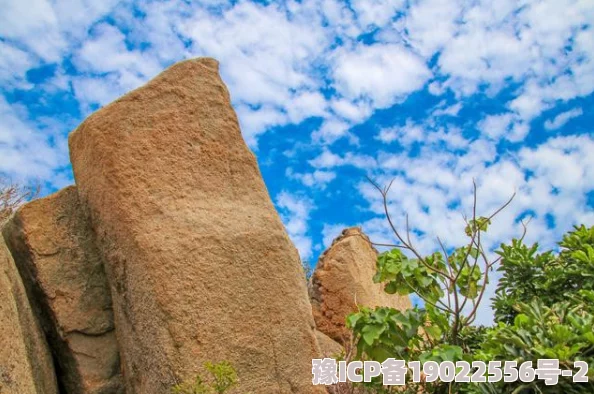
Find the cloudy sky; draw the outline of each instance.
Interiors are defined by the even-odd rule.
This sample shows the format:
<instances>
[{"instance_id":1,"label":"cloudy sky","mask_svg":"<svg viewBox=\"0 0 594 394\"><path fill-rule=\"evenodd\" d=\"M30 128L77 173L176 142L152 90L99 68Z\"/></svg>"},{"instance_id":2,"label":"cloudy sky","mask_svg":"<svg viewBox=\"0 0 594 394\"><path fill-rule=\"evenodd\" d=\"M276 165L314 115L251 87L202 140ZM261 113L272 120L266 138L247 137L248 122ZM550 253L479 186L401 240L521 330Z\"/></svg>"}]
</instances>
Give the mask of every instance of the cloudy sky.
<instances>
[{"instance_id":1,"label":"cloudy sky","mask_svg":"<svg viewBox=\"0 0 594 394\"><path fill-rule=\"evenodd\" d=\"M549 247L575 223L594 224L594 30L594 1L586 0L461 1L457 0L310 0L279 2L221 1L170 1L118 2L110 0L0 0L0 172L15 180L44 182L46 194L73 182L67 152L66 135L90 113L151 78L175 61L198 56L210 56L220 60L222 77L228 86L247 142L255 152L270 193L303 259L312 263L344 226L361 225L376 242L394 241L386 227L379 196L365 179L366 174L383 185L394 178L390 208L397 225L403 230L407 213L417 247L426 252L434 251L438 235L450 248L464 242L462 214L470 214L473 178L478 183L479 213L490 213L516 191L515 201L496 219L487 242L491 247L520 234L520 220L531 218L527 239ZM485 308L481 320L489 322L490 312Z\"/></svg>"}]
</instances>

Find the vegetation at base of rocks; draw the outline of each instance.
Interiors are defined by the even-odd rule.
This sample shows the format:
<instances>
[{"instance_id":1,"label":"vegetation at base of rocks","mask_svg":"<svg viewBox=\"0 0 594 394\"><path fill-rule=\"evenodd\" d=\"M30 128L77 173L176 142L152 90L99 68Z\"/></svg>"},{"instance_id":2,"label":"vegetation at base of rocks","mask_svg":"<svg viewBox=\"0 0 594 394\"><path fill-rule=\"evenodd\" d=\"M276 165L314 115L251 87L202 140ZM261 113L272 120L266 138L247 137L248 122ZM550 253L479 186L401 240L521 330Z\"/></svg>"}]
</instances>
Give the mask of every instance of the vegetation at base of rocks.
<instances>
[{"instance_id":1,"label":"vegetation at base of rocks","mask_svg":"<svg viewBox=\"0 0 594 394\"><path fill-rule=\"evenodd\" d=\"M17 208L24 203L36 197L39 193L40 187L32 187L22 186L11 181L5 178L0 178L0 224L10 217Z\"/></svg>"},{"instance_id":2,"label":"vegetation at base of rocks","mask_svg":"<svg viewBox=\"0 0 594 394\"><path fill-rule=\"evenodd\" d=\"M488 216L476 216L476 185L474 191L473 218L465 218L468 244L449 251L438 238L438 251L426 256L421 255L411 241L407 225L407 233L403 235L398 232L388 212L387 193L391 187L381 188L374 184L383 196L385 212L390 226L399 242L393 249L379 255L374 282L384 284L387 294L416 295L424 301L424 306L402 311L384 307L363 308L347 317L347 325L352 331L355 350L350 359L383 361L389 358L408 361L465 362L482 361L517 361L518 366L530 360L537 369L537 359L560 359L560 369L571 369L575 375L574 361L585 361L589 366L589 383L574 383L568 377L559 377L559 383L552 386L537 378L533 382L463 383L425 382L422 374L420 383L413 383L410 368L407 374L405 388L384 387L379 377L363 385L365 393L480 393L485 394L594 393L594 227L579 226L565 235L559 245L561 250L538 253L538 245L525 245L523 241L527 229L521 237L495 251L496 258L491 260L481 240L495 216L511 202L514 196L500 208ZM493 327L477 327L473 325L490 276L498 264L497 270L501 276L493 303L496 323ZM408 251L412 257L407 256L402 250ZM350 384L351 391L358 389Z\"/></svg>"},{"instance_id":3,"label":"vegetation at base of rocks","mask_svg":"<svg viewBox=\"0 0 594 394\"><path fill-rule=\"evenodd\" d=\"M216 363L206 362L204 365L210 376L205 379L198 374L193 380L184 382L176 385L172 388L172 394L210 394L214 393L218 394L222 394L227 392L238 384L238 380L236 371L232 365L226 361Z\"/></svg>"}]
</instances>

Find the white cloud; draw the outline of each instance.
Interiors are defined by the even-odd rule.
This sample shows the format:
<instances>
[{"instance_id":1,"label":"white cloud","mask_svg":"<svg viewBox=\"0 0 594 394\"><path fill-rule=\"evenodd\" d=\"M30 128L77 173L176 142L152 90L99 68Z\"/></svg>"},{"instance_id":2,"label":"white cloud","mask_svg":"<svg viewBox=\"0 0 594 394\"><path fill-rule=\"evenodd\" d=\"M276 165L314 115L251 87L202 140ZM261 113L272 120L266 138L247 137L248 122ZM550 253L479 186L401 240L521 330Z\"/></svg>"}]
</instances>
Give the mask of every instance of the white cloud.
<instances>
[{"instance_id":1,"label":"white cloud","mask_svg":"<svg viewBox=\"0 0 594 394\"><path fill-rule=\"evenodd\" d=\"M524 167L535 172L534 177L541 177L548 180L553 187L568 191L583 193L590 189L594 188L594 158L591 153L594 148L594 142L591 137L581 136L583 137L559 137L552 139L535 149L525 149L520 152L521 163Z\"/></svg>"},{"instance_id":2,"label":"white cloud","mask_svg":"<svg viewBox=\"0 0 594 394\"><path fill-rule=\"evenodd\" d=\"M5 87L9 85L15 85L22 88L30 88L31 86L27 82L25 76L27 70L33 67L35 63L31 55L24 51L2 41L0 41L0 52L3 56L0 56L0 81Z\"/></svg>"},{"instance_id":3,"label":"white cloud","mask_svg":"<svg viewBox=\"0 0 594 394\"><path fill-rule=\"evenodd\" d=\"M456 32L456 20L459 16L462 10L460 2L449 0L421 0L412 2L410 9L405 18L405 25L408 32L408 40L422 55L428 58L450 41Z\"/></svg>"},{"instance_id":4,"label":"white cloud","mask_svg":"<svg viewBox=\"0 0 594 394\"><path fill-rule=\"evenodd\" d=\"M508 104L509 108L515 111L523 119L527 121L531 120L550 107L547 101L545 90L536 84L531 82L526 84L522 93Z\"/></svg>"},{"instance_id":5,"label":"white cloud","mask_svg":"<svg viewBox=\"0 0 594 394\"><path fill-rule=\"evenodd\" d=\"M560 128L572 119L580 116L583 114L583 110L580 108L575 108L561 113L556 116L551 120L545 121L544 125L545 129L550 130L555 130Z\"/></svg>"},{"instance_id":6,"label":"white cloud","mask_svg":"<svg viewBox=\"0 0 594 394\"><path fill-rule=\"evenodd\" d=\"M356 122L360 122L367 118L371 113L371 109L368 102L362 101L356 101L348 100L343 98L333 99L330 105L335 114L349 121Z\"/></svg>"},{"instance_id":7,"label":"white cloud","mask_svg":"<svg viewBox=\"0 0 594 394\"><path fill-rule=\"evenodd\" d=\"M484 135L491 139L496 140L505 139L512 142L518 142L523 140L525 136L529 133L530 129L529 125L520 118L515 113L508 112L494 115L488 115L478 123L477 127L482 133Z\"/></svg>"},{"instance_id":8,"label":"white cloud","mask_svg":"<svg viewBox=\"0 0 594 394\"><path fill-rule=\"evenodd\" d=\"M342 157L333 153L329 149L324 149L320 155L308 162L315 168L332 168L344 166L352 166L361 169L372 168L376 166L377 164L376 160L370 156L357 154L350 152L345 153Z\"/></svg>"},{"instance_id":9,"label":"white cloud","mask_svg":"<svg viewBox=\"0 0 594 394\"><path fill-rule=\"evenodd\" d=\"M371 100L376 108L385 108L401 100L409 94L421 88L432 75L422 59L401 45L393 44L378 44L368 45L360 44L351 49L347 50L343 48L337 52L333 72L336 89L347 98L352 99L367 98Z\"/></svg>"},{"instance_id":10,"label":"white cloud","mask_svg":"<svg viewBox=\"0 0 594 394\"><path fill-rule=\"evenodd\" d=\"M302 260L309 260L312 256L312 239L308 234L308 222L310 218L310 212L315 208L312 201L306 197L302 197L283 191L276 196L276 204L279 209L283 222L290 237L298 250Z\"/></svg>"},{"instance_id":11,"label":"white cloud","mask_svg":"<svg viewBox=\"0 0 594 394\"><path fill-rule=\"evenodd\" d=\"M370 25L380 27L386 25L395 16L397 11L401 10L404 4L404 0L378 0L374 1L360 0L354 0L351 5L357 15L357 19L363 31L367 29L365 28Z\"/></svg>"},{"instance_id":12,"label":"white cloud","mask_svg":"<svg viewBox=\"0 0 594 394\"><path fill-rule=\"evenodd\" d=\"M45 182L61 186L62 182L58 178L55 172L68 165L68 156L66 146L65 137L60 129L50 128L43 130L38 130L29 123L27 110L17 105L10 105L0 96L0 138L0 173L14 177L15 181L30 182Z\"/></svg>"},{"instance_id":13,"label":"white cloud","mask_svg":"<svg viewBox=\"0 0 594 394\"><path fill-rule=\"evenodd\" d=\"M321 127L312 134L312 139L315 141L320 141L326 143L332 143L347 135L351 125L350 123L334 118L329 119L324 121Z\"/></svg>"},{"instance_id":14,"label":"white cloud","mask_svg":"<svg viewBox=\"0 0 594 394\"><path fill-rule=\"evenodd\" d=\"M421 125L415 124L409 119L403 127L394 127L381 129L376 138L385 143L390 143L396 141L406 147L410 147L411 143L422 141L427 132Z\"/></svg>"},{"instance_id":15,"label":"white cloud","mask_svg":"<svg viewBox=\"0 0 594 394\"><path fill-rule=\"evenodd\" d=\"M121 73L128 72L135 74L140 77L147 79L155 75L161 71L161 65L153 58L149 56L145 56L138 50L128 50L125 42L126 37L117 27L104 23L94 27L92 35L79 49L74 60L79 69L84 72L91 72L101 74L111 72ZM105 54L110 54L110 56L105 56Z\"/></svg>"},{"instance_id":16,"label":"white cloud","mask_svg":"<svg viewBox=\"0 0 594 394\"><path fill-rule=\"evenodd\" d=\"M444 108L439 108L433 111L432 115L435 117L442 116L456 116L462 108L462 102L458 102L456 103Z\"/></svg>"},{"instance_id":17,"label":"white cloud","mask_svg":"<svg viewBox=\"0 0 594 394\"><path fill-rule=\"evenodd\" d=\"M514 119L513 113L503 113L505 114L490 115L483 119L478 125L479 130L483 133L490 138L494 139L498 139L508 133L510 129Z\"/></svg>"},{"instance_id":18,"label":"white cloud","mask_svg":"<svg viewBox=\"0 0 594 394\"><path fill-rule=\"evenodd\" d=\"M16 1L3 1L2 6L3 11L0 15L0 36L11 41L17 42L25 48L40 61L49 62L58 62L68 49L76 45L81 38L85 36L89 26L112 9L117 2L113 0L102 1L84 0L77 0L65 2L52 2L45 0L33 0L28 2Z\"/></svg>"},{"instance_id":19,"label":"white cloud","mask_svg":"<svg viewBox=\"0 0 594 394\"><path fill-rule=\"evenodd\" d=\"M386 144L389 144L396 141L406 149L410 149L411 145L415 143L420 143L424 146L429 146L443 144L446 148L455 150L463 148L467 146L468 142L462 135L460 129L451 125L439 126L435 124L434 119L428 118L426 122L422 124L416 123L411 119L408 118L404 126L397 126L381 129L375 138Z\"/></svg>"},{"instance_id":20,"label":"white cloud","mask_svg":"<svg viewBox=\"0 0 594 394\"><path fill-rule=\"evenodd\" d=\"M66 44L65 38L60 34L59 27L59 21L54 9L49 1L43 0L35 0L31 2L11 1L3 2L2 7L3 11L0 15L0 36L8 39L21 41L32 52L44 60L49 61L56 61Z\"/></svg>"},{"instance_id":21,"label":"white cloud","mask_svg":"<svg viewBox=\"0 0 594 394\"><path fill-rule=\"evenodd\" d=\"M448 86L463 95L469 95L475 93L480 83L487 83L491 85L497 90L501 87L504 79L511 78L518 80L522 77L529 67L529 59L525 55L527 51L526 44L517 38L512 29L504 29L486 30L482 23L468 23L465 29L447 43L439 58L440 72L450 76Z\"/></svg>"},{"instance_id":22,"label":"white cloud","mask_svg":"<svg viewBox=\"0 0 594 394\"><path fill-rule=\"evenodd\" d=\"M297 124L306 119L312 117L321 117L326 115L326 110L327 104L323 95L315 90L315 92L309 91L301 91L292 98L290 105L287 105L288 120L292 123Z\"/></svg>"},{"instance_id":23,"label":"white cloud","mask_svg":"<svg viewBox=\"0 0 594 394\"><path fill-rule=\"evenodd\" d=\"M409 40L427 53L433 54L436 48L443 46L443 51L438 57L439 72L449 77L445 85L461 96L475 94L481 85L486 87L489 94L495 94L511 81L526 83L526 87L521 89L518 97L510 103L510 108L517 112L526 122L538 115L556 100L565 100L589 94L594 90L594 78L592 74L594 67L594 48L591 31L591 22L594 18L594 7L591 2L575 0L527 2L520 7L516 1L484 2L474 3L470 8L456 7L460 14L455 12L445 13L443 25L447 26L442 40L436 40L433 45L428 45L422 35L416 36L412 29ZM453 17L458 21L454 34L451 33ZM420 7L422 3L411 8L411 16Z\"/></svg>"},{"instance_id":24,"label":"white cloud","mask_svg":"<svg viewBox=\"0 0 594 394\"><path fill-rule=\"evenodd\" d=\"M220 60L225 80L233 86L233 93L236 100L249 102L253 104L269 104L280 105L291 97L290 90L314 86L309 74L312 62L326 46L326 37L324 32L315 21L305 20L301 15L294 15L290 21L281 6L272 5L264 6L246 2L242 2L226 10L219 16L202 12L197 12L185 21L180 28L182 32L192 39L192 51L197 54L202 54L215 57Z\"/></svg>"},{"instance_id":25,"label":"white cloud","mask_svg":"<svg viewBox=\"0 0 594 394\"><path fill-rule=\"evenodd\" d=\"M310 173L296 173L290 168L286 170L286 174L289 178L298 180L304 185L308 187L313 187L321 189L325 189L328 184L336 178L336 172L330 171L316 170Z\"/></svg>"}]
</instances>

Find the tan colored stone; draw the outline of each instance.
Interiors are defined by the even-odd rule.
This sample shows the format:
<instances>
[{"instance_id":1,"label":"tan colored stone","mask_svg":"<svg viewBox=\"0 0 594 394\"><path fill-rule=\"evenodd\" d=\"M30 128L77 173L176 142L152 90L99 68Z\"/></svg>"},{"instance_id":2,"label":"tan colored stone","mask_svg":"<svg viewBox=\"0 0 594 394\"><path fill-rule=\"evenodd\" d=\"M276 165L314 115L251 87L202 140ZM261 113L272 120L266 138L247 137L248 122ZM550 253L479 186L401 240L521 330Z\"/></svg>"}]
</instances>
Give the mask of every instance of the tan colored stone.
<instances>
[{"instance_id":1,"label":"tan colored stone","mask_svg":"<svg viewBox=\"0 0 594 394\"><path fill-rule=\"evenodd\" d=\"M349 342L349 331L346 327L346 317L351 313L357 311L357 306L364 306L372 308L380 306L390 307L400 310L411 308L411 303L408 297L387 294L383 289L383 285L374 283L372 279L376 271L377 252L372 246L366 235L358 228L354 227L343 230L342 234L334 240L330 248L322 254L312 275L310 285L310 295L315 323L317 329L340 343L345 344Z\"/></svg>"},{"instance_id":2,"label":"tan colored stone","mask_svg":"<svg viewBox=\"0 0 594 394\"><path fill-rule=\"evenodd\" d=\"M319 355L311 312L298 254L288 237L269 197L254 156L243 141L227 90L218 73L218 62L203 58L175 64L148 83L93 114L69 136L71 160L79 193L90 212L106 262L106 269L112 290L117 334L120 345L128 394L169 393L172 385L201 371L203 362L227 360L237 368L241 384L237 392L270 393L301 393L324 392L311 384L311 359Z\"/></svg>"},{"instance_id":3,"label":"tan colored stone","mask_svg":"<svg viewBox=\"0 0 594 394\"><path fill-rule=\"evenodd\" d=\"M26 285L31 287L43 326L51 346L56 354L59 368L58 379L68 394L109 394L123 392L123 384L119 368L119 357L114 327L110 293L99 251L95 246L91 227L81 208L75 187L69 187L50 196L27 203L18 210L4 229L4 235Z\"/></svg>"},{"instance_id":4,"label":"tan colored stone","mask_svg":"<svg viewBox=\"0 0 594 394\"><path fill-rule=\"evenodd\" d=\"M318 330L315 330L316 338L320 347L321 353L323 357L334 358L335 360L338 356L343 355L344 351L344 347L339 343L334 340L325 334Z\"/></svg>"},{"instance_id":5,"label":"tan colored stone","mask_svg":"<svg viewBox=\"0 0 594 394\"><path fill-rule=\"evenodd\" d=\"M4 238L0 234L0 394L57 394L58 390L51 355L41 328L29 303L27 294L11 255L4 242Z\"/></svg>"}]
</instances>

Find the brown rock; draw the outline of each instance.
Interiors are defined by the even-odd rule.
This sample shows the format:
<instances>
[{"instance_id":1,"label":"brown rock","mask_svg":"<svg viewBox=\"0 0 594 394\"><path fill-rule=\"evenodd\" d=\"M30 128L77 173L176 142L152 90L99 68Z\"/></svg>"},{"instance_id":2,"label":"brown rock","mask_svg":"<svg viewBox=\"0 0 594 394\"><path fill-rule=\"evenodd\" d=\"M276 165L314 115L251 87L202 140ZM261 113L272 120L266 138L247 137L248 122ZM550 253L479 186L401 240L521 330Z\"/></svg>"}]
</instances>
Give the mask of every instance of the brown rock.
<instances>
[{"instance_id":1,"label":"brown rock","mask_svg":"<svg viewBox=\"0 0 594 394\"><path fill-rule=\"evenodd\" d=\"M238 392L269 393L301 393L324 392L311 384L311 361L319 352L314 333L314 326L298 254L288 237L269 197L254 156L242 139L236 115L231 106L228 91L218 75L218 63L212 59L194 59L175 64L145 85L91 115L69 138L71 160L80 196L89 209L106 262L106 269L112 290L117 334L120 345L128 394L169 393L172 385L202 372L203 362L227 360L237 369L241 384Z\"/></svg>"},{"instance_id":2,"label":"brown rock","mask_svg":"<svg viewBox=\"0 0 594 394\"><path fill-rule=\"evenodd\" d=\"M111 298L99 252L95 246L90 226L81 209L75 187L69 187L53 195L30 202L19 209L4 229L5 237L26 285L34 296L34 301L50 344L57 356L58 379L67 394L109 394L123 392L123 384L119 368L119 358L111 305Z\"/></svg>"},{"instance_id":3,"label":"brown rock","mask_svg":"<svg viewBox=\"0 0 594 394\"><path fill-rule=\"evenodd\" d=\"M40 326L29 303L26 292L11 255L4 242L4 238L0 234L0 393L7 394L57 394L58 390L51 355Z\"/></svg>"},{"instance_id":4,"label":"brown rock","mask_svg":"<svg viewBox=\"0 0 594 394\"><path fill-rule=\"evenodd\" d=\"M346 327L346 317L351 313L357 311L357 305L373 308L379 306L391 307L399 310L403 310L411 307L410 298L385 293L382 284L373 283L372 279L376 271L377 252L360 229L355 227L343 230L342 234L334 240L330 248L323 253L318 262L311 279L310 286L310 295L313 313L317 329L340 343L345 344L349 342L349 331Z\"/></svg>"},{"instance_id":5,"label":"brown rock","mask_svg":"<svg viewBox=\"0 0 594 394\"><path fill-rule=\"evenodd\" d=\"M337 357L344 354L344 349L342 345L331 338L325 334L318 330L315 330L316 338L320 347L321 353L323 357L332 358L336 359Z\"/></svg>"}]
</instances>

